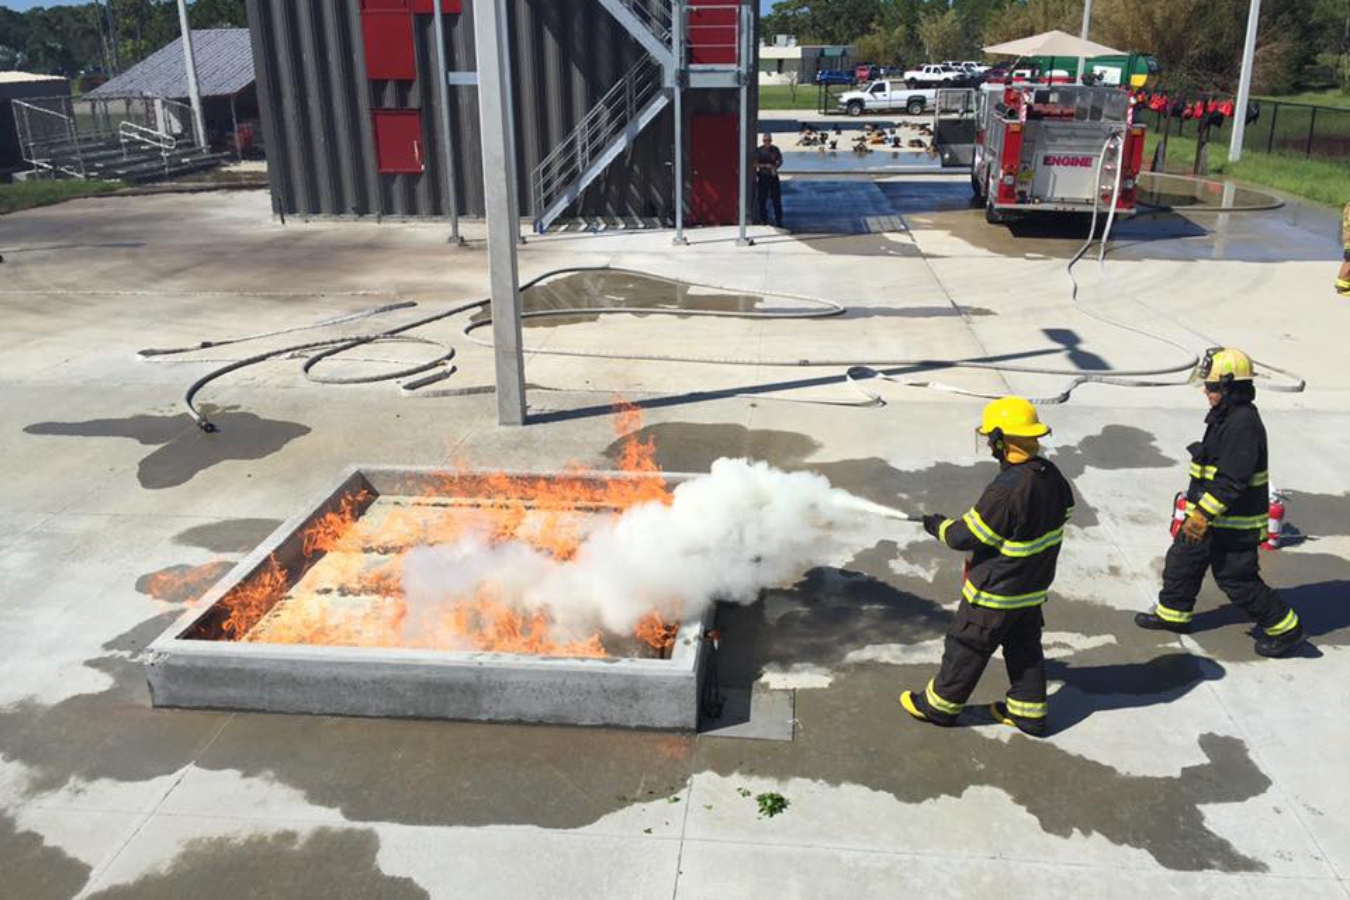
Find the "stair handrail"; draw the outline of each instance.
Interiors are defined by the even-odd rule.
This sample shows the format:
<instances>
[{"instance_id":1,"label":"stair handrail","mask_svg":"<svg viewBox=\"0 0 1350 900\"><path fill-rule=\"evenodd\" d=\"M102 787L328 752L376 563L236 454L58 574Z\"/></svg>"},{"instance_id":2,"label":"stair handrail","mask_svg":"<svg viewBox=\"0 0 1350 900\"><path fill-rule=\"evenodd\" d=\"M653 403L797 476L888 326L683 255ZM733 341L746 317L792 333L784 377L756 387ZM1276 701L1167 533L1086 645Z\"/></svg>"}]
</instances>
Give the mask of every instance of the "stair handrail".
<instances>
[{"instance_id":1,"label":"stair handrail","mask_svg":"<svg viewBox=\"0 0 1350 900\"><path fill-rule=\"evenodd\" d=\"M639 111L663 89L661 66L650 57L644 56L592 107L577 125L535 168L532 183L536 214L549 206L553 197L560 194L572 180L584 173L590 164L637 116Z\"/></svg>"},{"instance_id":2,"label":"stair handrail","mask_svg":"<svg viewBox=\"0 0 1350 900\"><path fill-rule=\"evenodd\" d=\"M174 136L158 130L129 121L121 121L118 127L118 135L124 159L126 158L128 142L138 143L159 150L166 172L169 166L170 155L177 147L178 142Z\"/></svg>"}]
</instances>

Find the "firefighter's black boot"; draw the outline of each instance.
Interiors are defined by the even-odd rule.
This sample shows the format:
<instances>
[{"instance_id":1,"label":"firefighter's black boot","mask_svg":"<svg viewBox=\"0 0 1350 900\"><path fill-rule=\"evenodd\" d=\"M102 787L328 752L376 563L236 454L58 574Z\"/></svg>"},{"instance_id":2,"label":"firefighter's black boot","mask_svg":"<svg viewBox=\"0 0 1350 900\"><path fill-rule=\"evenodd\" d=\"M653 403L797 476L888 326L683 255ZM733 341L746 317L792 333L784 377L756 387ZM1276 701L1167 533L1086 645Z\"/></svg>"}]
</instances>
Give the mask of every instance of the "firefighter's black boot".
<instances>
[{"instance_id":1,"label":"firefighter's black boot","mask_svg":"<svg viewBox=\"0 0 1350 900\"><path fill-rule=\"evenodd\" d=\"M1044 737L1048 731L1048 722L1046 717L1029 718L1010 714L1005 702L994 702L990 708L991 714L995 720L1005 725L1017 728L1024 733L1036 737Z\"/></svg>"},{"instance_id":2,"label":"firefighter's black boot","mask_svg":"<svg viewBox=\"0 0 1350 900\"><path fill-rule=\"evenodd\" d=\"M924 690L917 691L906 691L901 694L899 699L902 706L908 714L919 721L943 727L948 727L955 723L957 717L941 713L930 706L927 702Z\"/></svg>"},{"instance_id":3,"label":"firefighter's black boot","mask_svg":"<svg viewBox=\"0 0 1350 900\"><path fill-rule=\"evenodd\" d=\"M1265 657L1279 657L1285 655L1303 643L1305 636L1301 625L1297 625L1292 629L1276 636L1264 635L1256 642L1255 650L1258 654Z\"/></svg>"},{"instance_id":4,"label":"firefighter's black boot","mask_svg":"<svg viewBox=\"0 0 1350 900\"><path fill-rule=\"evenodd\" d=\"M1180 634L1188 634L1191 630L1191 622L1182 623L1169 621L1159 616L1153 611L1137 613L1134 619L1136 625L1141 628L1149 630L1165 630Z\"/></svg>"}]
</instances>

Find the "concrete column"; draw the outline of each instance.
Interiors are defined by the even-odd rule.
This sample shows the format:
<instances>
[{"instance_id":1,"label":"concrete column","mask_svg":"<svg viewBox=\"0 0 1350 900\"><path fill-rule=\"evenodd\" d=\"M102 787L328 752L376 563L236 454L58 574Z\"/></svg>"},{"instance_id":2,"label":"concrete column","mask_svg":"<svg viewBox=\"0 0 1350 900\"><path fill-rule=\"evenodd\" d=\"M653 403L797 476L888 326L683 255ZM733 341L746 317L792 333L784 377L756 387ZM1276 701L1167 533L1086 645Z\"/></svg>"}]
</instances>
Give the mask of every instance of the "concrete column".
<instances>
[{"instance_id":1,"label":"concrete column","mask_svg":"<svg viewBox=\"0 0 1350 900\"><path fill-rule=\"evenodd\" d=\"M684 10L682 0L676 0L672 5L672 43L673 67L672 78L674 129L674 183L675 245L688 244L684 232L684 169L683 96L685 73L684 50L686 42L684 36L685 29Z\"/></svg>"},{"instance_id":2,"label":"concrete column","mask_svg":"<svg viewBox=\"0 0 1350 900\"><path fill-rule=\"evenodd\" d=\"M1085 0L1083 16L1080 34L1080 40L1087 42L1089 33L1092 9L1092 0ZM1085 73L1085 56L1079 55L1077 59L1077 70L1078 74L1077 83L1082 84ZM1126 80L1128 82L1128 72ZM1053 63L1051 68L1053 71Z\"/></svg>"},{"instance_id":3,"label":"concrete column","mask_svg":"<svg viewBox=\"0 0 1350 900\"><path fill-rule=\"evenodd\" d=\"M516 243L520 231L518 211L514 203L515 160L508 152L508 124L512 106L507 92L510 58L502 53L502 32L507 25L502 4L492 1L474 3L475 46L479 79L479 105L488 242L498 414L501 425L523 425L527 416L523 368L523 341Z\"/></svg>"},{"instance_id":4,"label":"concrete column","mask_svg":"<svg viewBox=\"0 0 1350 900\"><path fill-rule=\"evenodd\" d=\"M1256 41L1259 24L1261 0L1251 0L1244 46L1241 72L1229 152L1229 162L1238 162L1241 157L1246 124L1246 115L1249 102Z\"/></svg>"},{"instance_id":5,"label":"concrete column","mask_svg":"<svg viewBox=\"0 0 1350 900\"><path fill-rule=\"evenodd\" d=\"M518 243L524 244L526 240L519 226L520 204L516 163L518 159L516 144L514 105L513 75L510 63L512 56L512 47L510 37L510 24L507 0L494 0L497 10L499 25L497 37L500 58L503 62L502 77L502 91L505 105L506 147L511 166L507 169L511 204L516 216L515 231Z\"/></svg>"}]
</instances>

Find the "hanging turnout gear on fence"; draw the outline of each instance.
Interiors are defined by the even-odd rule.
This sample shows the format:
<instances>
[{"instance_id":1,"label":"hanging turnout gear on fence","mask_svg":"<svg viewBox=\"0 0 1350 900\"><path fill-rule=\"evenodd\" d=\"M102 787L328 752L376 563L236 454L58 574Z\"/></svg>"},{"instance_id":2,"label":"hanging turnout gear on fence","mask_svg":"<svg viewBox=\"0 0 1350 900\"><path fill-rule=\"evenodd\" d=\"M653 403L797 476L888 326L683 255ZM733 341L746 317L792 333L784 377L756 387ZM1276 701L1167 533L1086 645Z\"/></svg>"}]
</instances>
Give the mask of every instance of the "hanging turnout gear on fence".
<instances>
[{"instance_id":1,"label":"hanging turnout gear on fence","mask_svg":"<svg viewBox=\"0 0 1350 900\"><path fill-rule=\"evenodd\" d=\"M1143 628L1184 633L1190 631L1196 599L1207 570L1212 571L1219 588L1261 628L1255 652L1264 656L1285 655L1303 641L1303 630L1298 615L1260 576L1259 547L1267 535L1269 508L1268 442L1264 426L1254 402L1254 367L1248 355L1234 348L1214 348L1207 352L1199 370L1210 405L1203 439L1190 446L1189 484L1184 501L1185 517L1174 530L1174 538L1165 560L1162 587L1154 610L1136 615L1136 624Z\"/></svg>"},{"instance_id":2,"label":"hanging turnout gear on fence","mask_svg":"<svg viewBox=\"0 0 1350 900\"><path fill-rule=\"evenodd\" d=\"M951 549L970 552L955 620L947 633L940 671L922 690L903 692L899 701L913 718L939 725L953 725L978 682L992 654L1002 647L1011 685L1004 701L993 705L990 712L999 721L1036 736L1046 734L1048 713L1042 634L1044 623L1042 609L1055 576L1059 552L1074 503L1071 485L1053 464L1039 456L1039 439L1051 431L1040 422L1034 406L1022 397L1005 397L987 405L978 431L1000 464L1000 472L972 508L957 520L935 513L924 517L924 528Z\"/></svg>"}]
</instances>

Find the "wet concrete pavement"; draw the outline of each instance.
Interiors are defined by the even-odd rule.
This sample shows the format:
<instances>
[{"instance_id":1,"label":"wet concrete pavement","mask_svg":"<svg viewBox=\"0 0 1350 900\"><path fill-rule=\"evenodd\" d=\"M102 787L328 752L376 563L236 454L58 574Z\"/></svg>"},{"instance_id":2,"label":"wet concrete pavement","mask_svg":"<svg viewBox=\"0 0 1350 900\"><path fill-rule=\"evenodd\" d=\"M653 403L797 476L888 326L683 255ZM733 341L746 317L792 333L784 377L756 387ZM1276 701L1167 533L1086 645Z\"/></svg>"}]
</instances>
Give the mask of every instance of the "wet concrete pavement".
<instances>
[{"instance_id":1,"label":"wet concrete pavement","mask_svg":"<svg viewBox=\"0 0 1350 900\"><path fill-rule=\"evenodd\" d=\"M237 354L220 347L169 365L136 360L134 350L288 327L409 297L429 308L484 295L483 249L447 252L437 226L275 225L262 195L236 194L83 201L0 219L0 301L14 338L0 360L0 454L10 469L0 545L0 897L690 897L1023 896L1349 897L1350 787L1334 776L1346 741L1350 480L1338 460L1350 425L1350 385L1338 346L1350 313L1333 295L1336 214L1296 204L1261 214L1165 213L1122 224L1104 277L1086 266L1084 304L1193 347L1209 332L1309 378L1306 394L1262 393L1277 487L1290 492L1290 521L1304 542L1262 558L1269 578L1304 614L1312 644L1292 660L1257 660L1241 618L1207 585L1191 637L1138 631L1130 620L1155 592L1171 501L1204 412L1194 389L1085 387L1045 414L1056 429L1050 452L1074 483L1081 500L1046 617L1053 731L1041 742L1008 731L980 711L1007 683L995 659L959 728L939 731L908 720L895 698L933 673L960 581L960 560L905 522L879 521L867 541L746 606L721 609L723 688L793 693L792 741L434 722L372 721L150 709L139 654L192 597L353 463L555 469L570 460L607 466L616 446L609 408L619 393L640 403L662 467L695 472L730 454L818 472L862 497L910 510L961 513L993 472L970 436L980 401L912 387L883 386L886 407L862 406L834 367L734 366L529 356L533 426L497 429L490 394L453 392L491 383L490 355L461 337L467 316L433 330L461 350L454 379L410 397L391 384L331 388L306 382L292 359L244 371L212 387L222 433L201 435L177 405L187 382ZM728 229L691 232L691 247L672 251L667 233L533 239L521 254L524 277L570 264L618 265L713 287L674 291L631 277L566 279L532 300L544 308L613 300L658 311L774 309L804 295L841 301L849 314L817 321L714 320L666 315L585 315L526 330L528 347L779 358L1005 357L1096 371L1172 363L1180 350L1089 317L1068 298L1063 268L1081 233L992 228L967 204L963 182L791 182L788 224L809 233L817 216L841 236L756 230L756 247L735 248ZM984 392L1052 390L1063 378L944 369L928 377ZM788 811L762 819L754 795L780 792ZM353 366L388 365L374 348Z\"/></svg>"}]
</instances>

